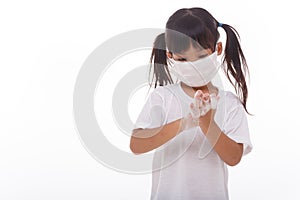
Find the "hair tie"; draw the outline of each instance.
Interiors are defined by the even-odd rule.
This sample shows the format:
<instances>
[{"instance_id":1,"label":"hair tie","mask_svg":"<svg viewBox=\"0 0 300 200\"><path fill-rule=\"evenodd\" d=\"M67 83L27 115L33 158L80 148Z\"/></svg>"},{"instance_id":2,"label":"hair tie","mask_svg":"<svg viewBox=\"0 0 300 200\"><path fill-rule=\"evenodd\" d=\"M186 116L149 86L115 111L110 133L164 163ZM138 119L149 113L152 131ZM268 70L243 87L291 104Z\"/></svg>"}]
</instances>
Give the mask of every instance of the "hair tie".
<instances>
[{"instance_id":1,"label":"hair tie","mask_svg":"<svg viewBox=\"0 0 300 200\"><path fill-rule=\"evenodd\" d=\"M218 27L222 27L223 25L224 24L220 23L219 22Z\"/></svg>"}]
</instances>

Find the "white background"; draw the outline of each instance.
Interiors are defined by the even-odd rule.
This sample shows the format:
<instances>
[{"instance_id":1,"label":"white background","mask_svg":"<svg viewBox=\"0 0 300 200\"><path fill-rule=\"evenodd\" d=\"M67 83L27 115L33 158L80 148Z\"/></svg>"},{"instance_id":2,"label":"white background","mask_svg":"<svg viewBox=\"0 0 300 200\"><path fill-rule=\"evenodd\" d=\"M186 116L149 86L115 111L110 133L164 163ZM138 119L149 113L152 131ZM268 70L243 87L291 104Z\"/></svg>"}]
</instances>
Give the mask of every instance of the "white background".
<instances>
[{"instance_id":1,"label":"white background","mask_svg":"<svg viewBox=\"0 0 300 200\"><path fill-rule=\"evenodd\" d=\"M159 0L145 1L61 1L13 1L0 2L0 88L1 94L0 115L1 119L0 134L0 199L12 200L16 199L45 199L149 199L151 186L151 175L133 175L116 172L101 165L89 154L80 142L73 119L72 108L72 98L75 81L82 64L91 52L103 42L120 33L140 28L163 28L169 16L179 8L197 6L206 8L210 12L221 22L230 24L239 31L243 50L248 60L250 75L248 107L254 117L248 116L252 142L254 146L252 153L246 156L239 165L230 168L229 190L231 199L300 199L300 158L299 105L300 97L298 89L299 71L298 53L299 41L299 13L296 1L251 1L247 2L234 0L220 1L163 1ZM224 79L225 86L229 91L234 89ZM120 148L128 148L129 137ZM139 110L130 108L133 118ZM137 58L149 59L149 55L143 57L136 54ZM144 103L136 101L137 109ZM141 63L130 62L135 66ZM108 93L112 88L107 86ZM109 117L110 113L103 112Z\"/></svg>"}]
</instances>

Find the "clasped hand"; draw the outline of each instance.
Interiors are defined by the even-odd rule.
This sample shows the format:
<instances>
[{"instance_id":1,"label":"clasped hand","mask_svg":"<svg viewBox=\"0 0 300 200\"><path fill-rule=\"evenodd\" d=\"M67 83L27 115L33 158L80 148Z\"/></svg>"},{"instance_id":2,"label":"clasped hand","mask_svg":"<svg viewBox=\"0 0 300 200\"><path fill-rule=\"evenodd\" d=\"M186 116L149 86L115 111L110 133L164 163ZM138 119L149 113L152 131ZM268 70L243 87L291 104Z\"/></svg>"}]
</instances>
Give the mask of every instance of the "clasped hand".
<instances>
[{"instance_id":1,"label":"clasped hand","mask_svg":"<svg viewBox=\"0 0 300 200\"><path fill-rule=\"evenodd\" d=\"M182 130L184 130L192 128L196 126L199 126L206 135L207 132L212 119L214 119L215 112L217 107L217 103L219 99L219 95L218 97L215 93L208 94L210 93L204 93L200 90L197 90L194 96L194 102L190 104L189 110L190 110L189 114L183 119Z\"/></svg>"}]
</instances>

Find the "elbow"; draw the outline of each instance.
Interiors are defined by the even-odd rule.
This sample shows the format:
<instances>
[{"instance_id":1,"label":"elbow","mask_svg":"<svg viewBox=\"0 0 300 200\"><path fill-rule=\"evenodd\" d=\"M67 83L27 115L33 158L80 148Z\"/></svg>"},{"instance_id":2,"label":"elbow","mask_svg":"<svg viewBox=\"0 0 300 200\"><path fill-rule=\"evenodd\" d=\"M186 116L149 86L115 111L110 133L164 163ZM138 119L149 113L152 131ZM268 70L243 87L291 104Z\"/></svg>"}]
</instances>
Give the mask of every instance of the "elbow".
<instances>
[{"instance_id":1,"label":"elbow","mask_svg":"<svg viewBox=\"0 0 300 200\"><path fill-rule=\"evenodd\" d=\"M146 138L145 136L146 134L142 132L144 130L140 129L135 129L132 134L130 142L130 146L129 146L132 153L133 153L136 155L146 153L152 150L153 150L153 143L152 139Z\"/></svg>"},{"instance_id":2,"label":"elbow","mask_svg":"<svg viewBox=\"0 0 300 200\"><path fill-rule=\"evenodd\" d=\"M133 139L131 139L130 144L130 146L129 146L132 153L137 154L137 152L134 144Z\"/></svg>"},{"instance_id":3,"label":"elbow","mask_svg":"<svg viewBox=\"0 0 300 200\"><path fill-rule=\"evenodd\" d=\"M137 155L145 153L145 152L140 151L137 149L131 146L130 145L131 152L135 155Z\"/></svg>"},{"instance_id":4,"label":"elbow","mask_svg":"<svg viewBox=\"0 0 300 200\"><path fill-rule=\"evenodd\" d=\"M133 140L135 139L131 139L130 144L130 149L133 154L138 155L146 152L142 152L140 148L138 148L138 144L135 144L137 143Z\"/></svg>"},{"instance_id":5,"label":"elbow","mask_svg":"<svg viewBox=\"0 0 300 200\"><path fill-rule=\"evenodd\" d=\"M133 132L130 140L130 144L129 146L132 153L136 155L140 154L141 153L137 150L140 150L136 147L138 146L137 142L138 142L134 136L136 131L137 130L133 130Z\"/></svg>"},{"instance_id":6,"label":"elbow","mask_svg":"<svg viewBox=\"0 0 300 200\"><path fill-rule=\"evenodd\" d=\"M135 139L131 139L130 145L130 149L133 154L137 155L149 152L150 151L152 150L143 143L139 143L138 141L135 141Z\"/></svg>"},{"instance_id":7,"label":"elbow","mask_svg":"<svg viewBox=\"0 0 300 200\"><path fill-rule=\"evenodd\" d=\"M130 149L133 154L138 155L139 154L135 147L132 143L131 141L130 145Z\"/></svg>"},{"instance_id":8,"label":"elbow","mask_svg":"<svg viewBox=\"0 0 300 200\"><path fill-rule=\"evenodd\" d=\"M240 163L243 153L243 144L239 143L237 147L238 147L236 151L236 154L235 155L231 157L232 158L225 163L228 164L230 166L235 166Z\"/></svg>"},{"instance_id":9,"label":"elbow","mask_svg":"<svg viewBox=\"0 0 300 200\"><path fill-rule=\"evenodd\" d=\"M233 159L225 163L230 166L236 166L239 162L240 164L241 158L235 158L237 159Z\"/></svg>"},{"instance_id":10,"label":"elbow","mask_svg":"<svg viewBox=\"0 0 300 200\"><path fill-rule=\"evenodd\" d=\"M144 146L145 146L145 145L142 139L138 137L135 137L140 134L143 129L135 129L132 131L132 135L130 141L130 146L129 146L132 153L136 155L143 154L141 153L146 153L147 151Z\"/></svg>"}]
</instances>

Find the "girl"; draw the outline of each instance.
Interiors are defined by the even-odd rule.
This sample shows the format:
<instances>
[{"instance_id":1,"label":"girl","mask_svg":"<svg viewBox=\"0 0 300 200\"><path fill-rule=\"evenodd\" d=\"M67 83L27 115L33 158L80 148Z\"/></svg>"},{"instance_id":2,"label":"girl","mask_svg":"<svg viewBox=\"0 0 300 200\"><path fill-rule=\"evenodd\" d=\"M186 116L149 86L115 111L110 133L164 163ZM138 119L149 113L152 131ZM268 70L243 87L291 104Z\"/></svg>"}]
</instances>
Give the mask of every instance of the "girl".
<instances>
[{"instance_id":1,"label":"girl","mask_svg":"<svg viewBox=\"0 0 300 200\"><path fill-rule=\"evenodd\" d=\"M238 34L234 28L229 25L219 23L207 10L200 8L186 8L177 10L167 21L165 33L159 34L155 40L151 58L155 78L154 83L155 88L148 98L135 124L130 143L130 148L134 154L140 154L155 150L153 160L152 187L151 200L175 200L179 199L190 200L198 199L205 200L225 200L229 198L227 185L228 181L227 172L227 165L234 166L240 162L242 156L250 152L252 148L249 133L246 112L249 114L246 108L248 90L245 79L247 69L247 63L238 40ZM211 83L221 65L239 97L231 92L222 90ZM227 36L225 50L222 65L218 64L217 57L223 52L222 43L218 42L219 36L218 27L224 28ZM170 71L181 81L174 84ZM230 76L234 78L233 82Z\"/></svg>"}]
</instances>

